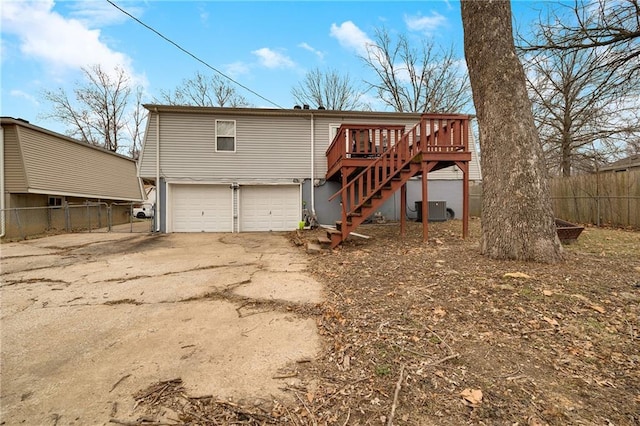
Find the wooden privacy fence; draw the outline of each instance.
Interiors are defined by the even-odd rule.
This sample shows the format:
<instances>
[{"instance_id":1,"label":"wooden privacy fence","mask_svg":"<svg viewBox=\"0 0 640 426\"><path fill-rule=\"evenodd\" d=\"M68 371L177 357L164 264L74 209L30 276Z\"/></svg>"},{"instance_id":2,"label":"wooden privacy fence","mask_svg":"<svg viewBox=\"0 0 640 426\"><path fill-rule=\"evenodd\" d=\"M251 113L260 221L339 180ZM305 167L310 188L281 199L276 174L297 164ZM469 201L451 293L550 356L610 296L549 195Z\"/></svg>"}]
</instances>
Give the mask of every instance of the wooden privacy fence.
<instances>
[{"instance_id":1,"label":"wooden privacy fence","mask_svg":"<svg viewBox=\"0 0 640 426\"><path fill-rule=\"evenodd\" d=\"M640 229L640 171L634 171L610 172L551 179L550 184L553 207L555 216L576 223L589 223L597 225L607 225L629 227Z\"/></svg>"}]
</instances>

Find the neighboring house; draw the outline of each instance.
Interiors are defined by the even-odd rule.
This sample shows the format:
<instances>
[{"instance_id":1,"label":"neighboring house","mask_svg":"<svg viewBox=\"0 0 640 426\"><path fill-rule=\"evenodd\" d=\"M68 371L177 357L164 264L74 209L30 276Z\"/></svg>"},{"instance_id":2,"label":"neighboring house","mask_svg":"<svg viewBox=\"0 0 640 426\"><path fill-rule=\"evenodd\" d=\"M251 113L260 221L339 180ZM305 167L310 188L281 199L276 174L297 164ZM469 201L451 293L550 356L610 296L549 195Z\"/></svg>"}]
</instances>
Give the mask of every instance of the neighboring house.
<instances>
[{"instance_id":1,"label":"neighboring house","mask_svg":"<svg viewBox=\"0 0 640 426\"><path fill-rule=\"evenodd\" d=\"M599 169L600 172L617 172L632 171L636 171L640 170L640 154L636 154L625 158L621 159Z\"/></svg>"},{"instance_id":2,"label":"neighboring house","mask_svg":"<svg viewBox=\"0 0 640 426\"><path fill-rule=\"evenodd\" d=\"M2 116L0 138L1 170L0 170L2 201L0 208L2 235L9 238L36 235L52 230L71 230L85 226L87 221L93 227L128 222L131 203L143 200L142 186L137 174L137 166L134 160L31 124L24 120Z\"/></svg>"},{"instance_id":3,"label":"neighboring house","mask_svg":"<svg viewBox=\"0 0 640 426\"><path fill-rule=\"evenodd\" d=\"M139 168L140 178L155 181L158 194L156 201L157 230L163 232L217 232L282 231L295 229L303 216L303 208L315 213L320 224L332 224L341 217L340 197L329 201L330 197L340 190L341 184L328 178L327 151L341 125L345 123L374 126L387 125L408 130L420 122L421 114L415 113L337 111L305 109L270 109L145 105L149 113ZM446 201L456 212L457 218L462 215L462 175L453 166L429 174L429 200ZM415 218L414 201L421 199L421 182L408 181L407 186L407 216ZM399 196L394 195L379 209L389 221L402 218ZM474 142L470 139L471 158L468 176L471 182L481 180Z\"/></svg>"}]
</instances>

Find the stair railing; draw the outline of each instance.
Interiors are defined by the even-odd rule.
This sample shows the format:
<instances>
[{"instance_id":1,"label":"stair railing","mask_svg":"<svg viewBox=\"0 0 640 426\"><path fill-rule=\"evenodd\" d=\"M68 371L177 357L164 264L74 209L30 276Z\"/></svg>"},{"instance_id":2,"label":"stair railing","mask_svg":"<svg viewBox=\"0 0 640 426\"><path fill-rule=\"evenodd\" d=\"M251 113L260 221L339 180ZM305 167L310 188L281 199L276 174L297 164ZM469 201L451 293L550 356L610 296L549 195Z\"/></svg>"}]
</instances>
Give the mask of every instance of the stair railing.
<instances>
[{"instance_id":1,"label":"stair railing","mask_svg":"<svg viewBox=\"0 0 640 426\"><path fill-rule=\"evenodd\" d=\"M366 168L352 179L339 191L330 197L330 201L339 196L342 197L343 210L351 214L365 203L384 186L420 153L421 137L419 133L420 122L404 134L397 143L388 148L372 161Z\"/></svg>"}]
</instances>

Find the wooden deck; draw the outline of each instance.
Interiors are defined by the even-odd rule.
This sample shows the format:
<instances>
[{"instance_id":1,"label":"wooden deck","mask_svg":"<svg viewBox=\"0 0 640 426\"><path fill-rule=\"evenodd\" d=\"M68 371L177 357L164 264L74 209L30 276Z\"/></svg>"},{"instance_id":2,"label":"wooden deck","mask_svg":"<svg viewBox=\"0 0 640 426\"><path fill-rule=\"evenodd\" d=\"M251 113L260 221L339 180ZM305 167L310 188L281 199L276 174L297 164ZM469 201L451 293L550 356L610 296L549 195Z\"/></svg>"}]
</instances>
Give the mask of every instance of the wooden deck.
<instances>
[{"instance_id":1,"label":"wooden deck","mask_svg":"<svg viewBox=\"0 0 640 426\"><path fill-rule=\"evenodd\" d=\"M330 199L341 197L342 207L342 220L337 224L340 232L329 233L333 247L337 246L360 224L378 209L396 191L401 190L401 211L406 211L406 183L411 177L422 176L422 200L428 200L427 183L427 173L456 164L463 174L463 236L467 237L468 227L468 165L471 160L471 152L469 148L469 115L457 115L423 114L419 123L407 131L404 125L380 125L342 124L327 151L327 179L341 182L343 188ZM427 239L429 221L423 220L423 238ZM428 218L428 203L423 202L422 218ZM401 233L404 234L406 217L401 215Z\"/></svg>"}]
</instances>

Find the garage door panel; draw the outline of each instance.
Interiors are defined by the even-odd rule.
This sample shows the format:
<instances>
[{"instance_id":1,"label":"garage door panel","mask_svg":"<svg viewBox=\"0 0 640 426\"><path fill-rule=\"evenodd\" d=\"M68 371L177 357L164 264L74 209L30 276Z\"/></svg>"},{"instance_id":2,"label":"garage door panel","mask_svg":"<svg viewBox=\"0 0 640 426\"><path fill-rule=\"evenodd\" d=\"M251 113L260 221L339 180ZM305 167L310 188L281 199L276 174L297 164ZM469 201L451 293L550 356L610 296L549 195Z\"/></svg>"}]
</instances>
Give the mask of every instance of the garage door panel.
<instances>
[{"instance_id":1,"label":"garage door panel","mask_svg":"<svg viewBox=\"0 0 640 426\"><path fill-rule=\"evenodd\" d=\"M240 190L240 230L245 232L250 231L286 231L295 229L300 219L300 187L296 185L264 185L262 186L243 186Z\"/></svg>"},{"instance_id":2,"label":"garage door panel","mask_svg":"<svg viewBox=\"0 0 640 426\"><path fill-rule=\"evenodd\" d=\"M232 232L232 208L231 191L227 185L195 185L177 184L172 186L172 218L173 232Z\"/></svg>"}]
</instances>

